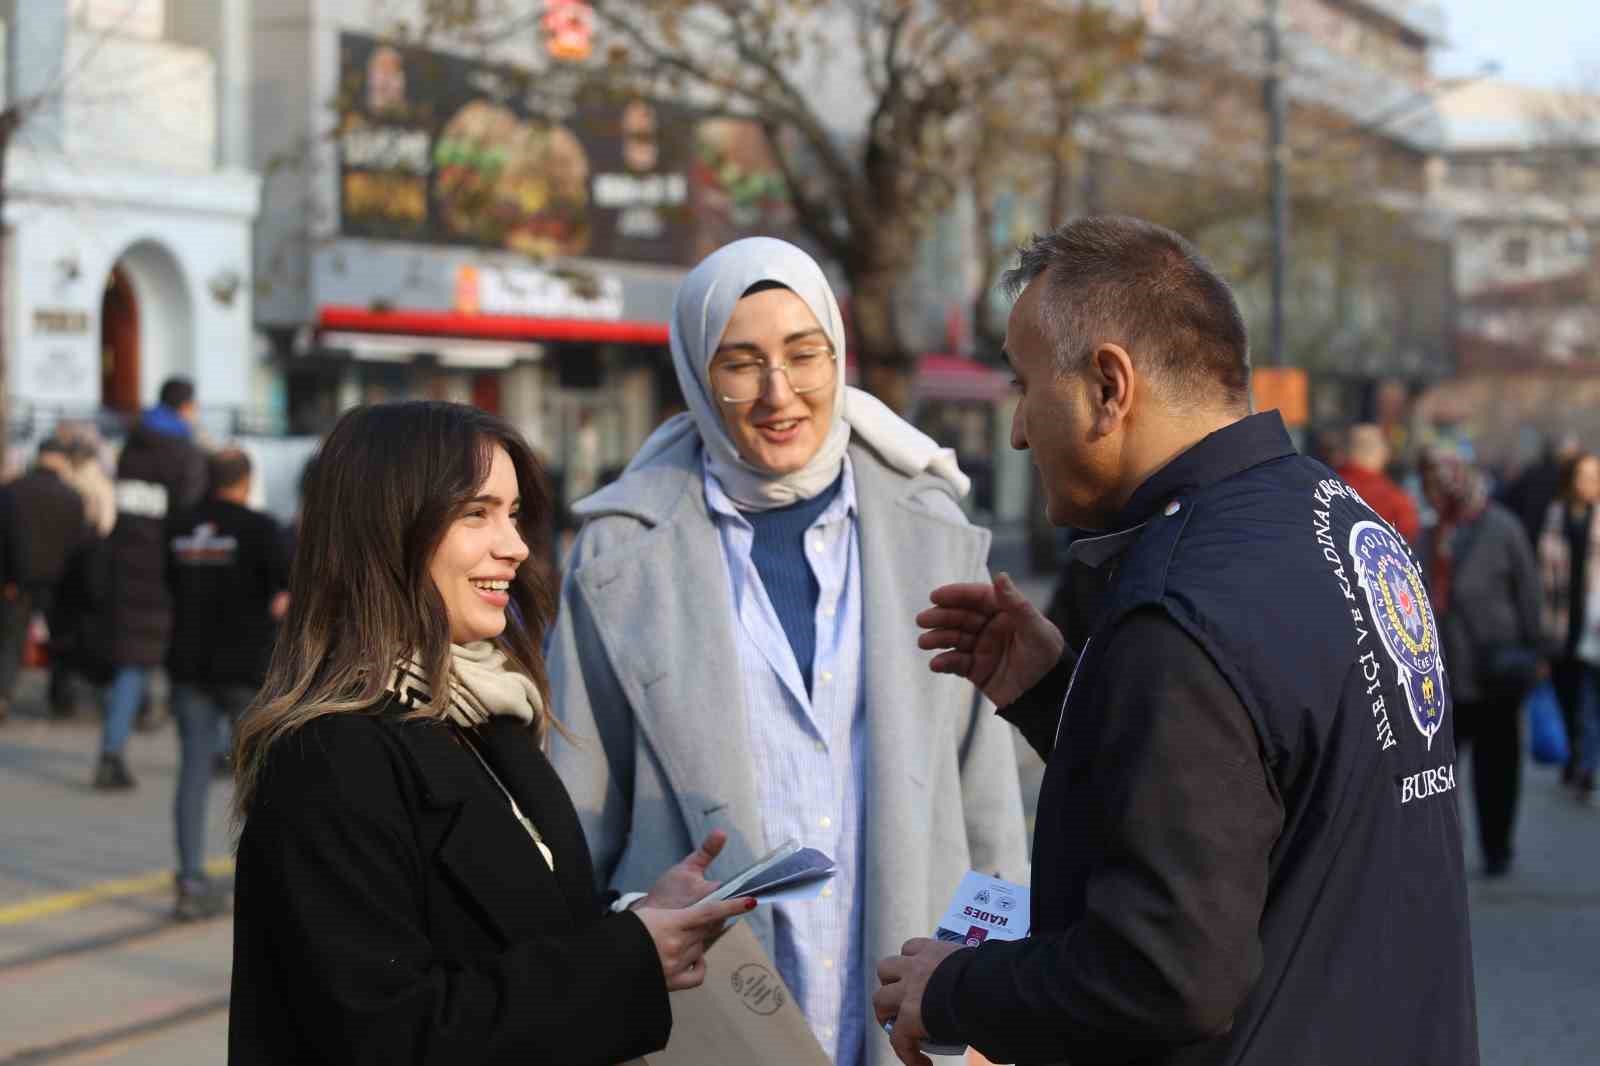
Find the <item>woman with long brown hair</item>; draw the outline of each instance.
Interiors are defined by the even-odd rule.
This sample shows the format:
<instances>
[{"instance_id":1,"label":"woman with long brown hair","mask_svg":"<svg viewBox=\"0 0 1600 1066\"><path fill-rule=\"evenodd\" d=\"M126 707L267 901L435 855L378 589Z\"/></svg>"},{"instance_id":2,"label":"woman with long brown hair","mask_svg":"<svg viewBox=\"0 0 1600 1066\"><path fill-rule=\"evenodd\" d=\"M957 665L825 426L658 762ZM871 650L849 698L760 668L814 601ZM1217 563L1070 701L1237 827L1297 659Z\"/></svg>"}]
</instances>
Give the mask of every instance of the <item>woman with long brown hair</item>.
<instances>
[{"instance_id":1,"label":"woman with long brown hair","mask_svg":"<svg viewBox=\"0 0 1600 1066\"><path fill-rule=\"evenodd\" d=\"M1552 673L1569 739L1570 758L1563 772L1563 782L1575 788L1579 799L1591 803L1596 787L1596 769L1600 764L1600 521L1596 517L1596 505L1600 503L1600 456L1582 451L1563 464L1559 496L1550 506L1538 545L1543 591L1545 639L1552 661Z\"/></svg>"},{"instance_id":2,"label":"woman with long brown hair","mask_svg":"<svg viewBox=\"0 0 1600 1066\"><path fill-rule=\"evenodd\" d=\"M504 422L473 408L444 403L405 403L356 409L343 417L325 444L309 480L291 582L291 606L264 689L239 726L237 812L244 822L238 852L230 1059L234 1065L295 1063L610 1064L662 1048L672 1025L667 993L701 983L705 940L728 918L755 905L749 900L695 904L714 887L703 875L724 839L716 833L661 878L632 911L595 893L590 856L573 805L542 750L551 720L540 640L553 600L536 567L523 566L550 500L528 445Z\"/></svg>"}]
</instances>

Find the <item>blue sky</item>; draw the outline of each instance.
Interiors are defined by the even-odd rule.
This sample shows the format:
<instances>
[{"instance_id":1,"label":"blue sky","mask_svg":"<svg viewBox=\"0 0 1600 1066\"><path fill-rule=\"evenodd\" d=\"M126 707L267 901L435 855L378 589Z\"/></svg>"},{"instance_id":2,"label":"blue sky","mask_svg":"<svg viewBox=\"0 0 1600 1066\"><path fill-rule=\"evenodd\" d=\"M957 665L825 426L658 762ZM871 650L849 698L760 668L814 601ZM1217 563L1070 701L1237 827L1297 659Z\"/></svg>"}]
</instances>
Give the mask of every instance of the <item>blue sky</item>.
<instances>
[{"instance_id":1,"label":"blue sky","mask_svg":"<svg viewBox=\"0 0 1600 1066\"><path fill-rule=\"evenodd\" d=\"M1500 65L1499 76L1507 80L1549 87L1577 86L1580 68L1585 65L1595 72L1590 80L1600 82L1600 0L1441 0L1449 23L1449 36L1453 47L1437 54L1436 70L1446 74L1462 74L1476 72L1485 60L1497 60ZM1600 92L1600 83L1587 86Z\"/></svg>"}]
</instances>

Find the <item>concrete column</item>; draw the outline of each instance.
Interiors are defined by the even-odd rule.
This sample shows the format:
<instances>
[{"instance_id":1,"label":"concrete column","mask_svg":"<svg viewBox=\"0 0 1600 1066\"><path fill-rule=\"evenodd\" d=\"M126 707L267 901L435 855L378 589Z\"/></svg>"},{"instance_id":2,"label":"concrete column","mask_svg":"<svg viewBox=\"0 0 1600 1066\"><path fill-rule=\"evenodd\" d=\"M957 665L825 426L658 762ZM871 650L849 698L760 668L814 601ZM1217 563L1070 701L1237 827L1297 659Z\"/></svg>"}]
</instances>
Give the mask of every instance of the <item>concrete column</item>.
<instances>
[{"instance_id":1,"label":"concrete column","mask_svg":"<svg viewBox=\"0 0 1600 1066\"><path fill-rule=\"evenodd\" d=\"M223 168L249 169L251 150L251 0L168 0L166 36L172 41L203 49L211 55L217 67L217 165Z\"/></svg>"},{"instance_id":2,"label":"concrete column","mask_svg":"<svg viewBox=\"0 0 1600 1066\"><path fill-rule=\"evenodd\" d=\"M543 405L541 368L535 363L518 363L501 374L501 415L518 428L536 448L542 446L543 430L542 421Z\"/></svg>"},{"instance_id":3,"label":"concrete column","mask_svg":"<svg viewBox=\"0 0 1600 1066\"><path fill-rule=\"evenodd\" d=\"M341 413L364 402L360 371L358 366L353 365L342 368L337 389L337 409Z\"/></svg>"},{"instance_id":4,"label":"concrete column","mask_svg":"<svg viewBox=\"0 0 1600 1066\"><path fill-rule=\"evenodd\" d=\"M649 367L635 367L628 370L619 383L618 392L623 418L621 448L622 458L630 459L649 435L655 423L655 395L653 374Z\"/></svg>"},{"instance_id":5,"label":"concrete column","mask_svg":"<svg viewBox=\"0 0 1600 1066\"><path fill-rule=\"evenodd\" d=\"M0 12L6 23L6 103L8 107L27 101L35 101L26 122L27 137L31 144L59 151L63 142L63 108L61 79L65 57L68 23L67 0L0 0Z\"/></svg>"}]
</instances>

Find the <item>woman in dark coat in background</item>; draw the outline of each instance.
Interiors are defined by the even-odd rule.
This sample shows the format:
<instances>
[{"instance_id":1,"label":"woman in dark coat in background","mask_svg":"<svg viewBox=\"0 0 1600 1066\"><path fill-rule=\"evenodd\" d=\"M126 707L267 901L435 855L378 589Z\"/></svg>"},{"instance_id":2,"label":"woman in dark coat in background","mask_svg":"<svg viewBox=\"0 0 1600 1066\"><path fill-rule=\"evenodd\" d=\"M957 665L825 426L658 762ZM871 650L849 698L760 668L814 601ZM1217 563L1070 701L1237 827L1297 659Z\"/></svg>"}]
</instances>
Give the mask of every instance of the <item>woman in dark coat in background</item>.
<instances>
[{"instance_id":1,"label":"woman in dark coat in background","mask_svg":"<svg viewBox=\"0 0 1600 1066\"><path fill-rule=\"evenodd\" d=\"M1545 641L1552 658L1553 679L1567 730L1570 758L1563 772L1563 783L1574 787L1581 802L1591 802L1596 789L1596 769L1600 764L1600 521L1595 520L1600 498L1600 456L1582 452L1566 462L1557 499L1550 505L1537 549L1543 585Z\"/></svg>"},{"instance_id":2,"label":"woman in dark coat in background","mask_svg":"<svg viewBox=\"0 0 1600 1066\"><path fill-rule=\"evenodd\" d=\"M97 560L98 572L91 578L103 600L88 628L84 651L87 659L100 661L99 671L109 675L100 756L92 783L99 790L132 789L136 783L124 761L124 750L139 710L149 694L151 673L164 663L172 625L172 606L165 578L166 523L170 516L198 504L206 491L206 460L193 438L198 412L193 384L175 377L162 386L160 404L146 412L127 439L117 465L116 490L117 520Z\"/></svg>"}]
</instances>

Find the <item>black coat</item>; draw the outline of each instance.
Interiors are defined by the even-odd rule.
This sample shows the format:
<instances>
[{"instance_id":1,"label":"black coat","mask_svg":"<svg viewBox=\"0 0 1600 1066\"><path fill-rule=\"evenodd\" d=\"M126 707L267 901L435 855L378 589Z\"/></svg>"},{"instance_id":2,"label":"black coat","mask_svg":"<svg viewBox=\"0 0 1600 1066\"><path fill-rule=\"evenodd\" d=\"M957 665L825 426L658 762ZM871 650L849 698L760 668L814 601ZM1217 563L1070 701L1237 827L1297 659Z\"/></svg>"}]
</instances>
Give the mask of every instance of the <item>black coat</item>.
<instances>
[{"instance_id":1,"label":"black coat","mask_svg":"<svg viewBox=\"0 0 1600 1066\"><path fill-rule=\"evenodd\" d=\"M48 594L63 579L76 554L91 536L82 499L57 473L44 467L36 467L9 486L15 539L14 558L19 583L39 593Z\"/></svg>"},{"instance_id":2,"label":"black coat","mask_svg":"<svg viewBox=\"0 0 1600 1066\"><path fill-rule=\"evenodd\" d=\"M1531 466L1502 491L1500 500L1519 520L1530 543L1537 544L1551 503L1559 496L1564 464L1555 458L1546 458Z\"/></svg>"},{"instance_id":3,"label":"black coat","mask_svg":"<svg viewBox=\"0 0 1600 1066\"><path fill-rule=\"evenodd\" d=\"M112 665L158 666L164 662L172 624L172 604L164 575L166 554L165 529L169 516L198 504L204 493L206 476L204 455L194 444L183 438L161 434L141 422L131 434L119 459L116 482L118 517L106 544L103 603L94 640L95 650Z\"/></svg>"},{"instance_id":4,"label":"black coat","mask_svg":"<svg viewBox=\"0 0 1600 1066\"><path fill-rule=\"evenodd\" d=\"M0 587L19 583L21 575L21 548L12 484L0 484Z\"/></svg>"},{"instance_id":5,"label":"black coat","mask_svg":"<svg viewBox=\"0 0 1600 1066\"><path fill-rule=\"evenodd\" d=\"M269 612L275 595L287 589L288 567L282 531L271 516L223 499L212 499L175 517L169 527L167 577L174 599L174 629L167 661L168 672L173 681L258 687L264 677L278 627Z\"/></svg>"},{"instance_id":6,"label":"black coat","mask_svg":"<svg viewBox=\"0 0 1600 1066\"><path fill-rule=\"evenodd\" d=\"M238 848L229 1061L234 1066L439 1064L443 1066L608 1066L664 1047L672 1024L665 983L653 942L635 914L609 914L594 888L589 852L567 791L523 725L499 718L476 732L481 749L555 854L552 873L493 782L450 727L430 721L400 721L401 706L391 700L371 713L339 713L318 719L275 743Z\"/></svg>"},{"instance_id":7,"label":"black coat","mask_svg":"<svg viewBox=\"0 0 1600 1066\"><path fill-rule=\"evenodd\" d=\"M1541 609L1542 583L1534 551L1514 513L1492 501L1478 517L1454 530L1452 545L1454 556L1449 598L1437 618L1453 700L1463 704L1495 698L1501 688L1487 670L1490 657L1498 650L1517 646L1532 652L1542 650ZM1431 587L1437 571L1437 560L1433 557L1434 535L1423 536L1423 567Z\"/></svg>"}]
</instances>

